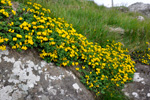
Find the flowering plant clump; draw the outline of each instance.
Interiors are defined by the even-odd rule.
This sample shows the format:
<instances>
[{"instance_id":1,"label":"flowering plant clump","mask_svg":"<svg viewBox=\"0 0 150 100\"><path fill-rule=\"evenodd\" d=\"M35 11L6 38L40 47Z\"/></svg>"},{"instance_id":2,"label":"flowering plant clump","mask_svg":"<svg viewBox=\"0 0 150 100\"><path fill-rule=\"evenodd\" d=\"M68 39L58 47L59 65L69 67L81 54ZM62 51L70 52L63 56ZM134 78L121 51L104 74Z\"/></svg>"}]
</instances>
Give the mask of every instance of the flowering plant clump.
<instances>
[{"instance_id":1,"label":"flowering plant clump","mask_svg":"<svg viewBox=\"0 0 150 100\"><path fill-rule=\"evenodd\" d=\"M142 63L143 64L150 65L150 46L149 48L150 44L149 42L146 42L147 48L148 49L142 50L138 50L132 53L132 57L136 60Z\"/></svg>"},{"instance_id":2,"label":"flowering plant clump","mask_svg":"<svg viewBox=\"0 0 150 100\"><path fill-rule=\"evenodd\" d=\"M75 67L83 76L81 76L81 82L83 82L87 88L94 91L98 95L102 93L105 93L105 89L115 86L122 88L124 83L132 81L133 75L135 71L134 66L135 61L132 61L130 55L127 54L128 50L123 48L122 44L109 41L104 49L98 43L89 42L85 36L78 34L71 24L66 23L62 18L54 18L50 17L51 10L43 8L40 4L29 2L28 1L26 6L21 4L17 11L12 10L11 4L11 0L0 0L0 13L2 17L0 20L1 25L0 28L0 42L1 46L0 49L5 50L5 44L11 45L12 49L16 49L19 51L37 47L40 53L39 56L43 59L48 62L55 62L56 65L61 66L76 66L81 65L81 67ZM8 18L7 23L4 18ZM4 7L8 5L10 7Z\"/></svg>"}]
</instances>

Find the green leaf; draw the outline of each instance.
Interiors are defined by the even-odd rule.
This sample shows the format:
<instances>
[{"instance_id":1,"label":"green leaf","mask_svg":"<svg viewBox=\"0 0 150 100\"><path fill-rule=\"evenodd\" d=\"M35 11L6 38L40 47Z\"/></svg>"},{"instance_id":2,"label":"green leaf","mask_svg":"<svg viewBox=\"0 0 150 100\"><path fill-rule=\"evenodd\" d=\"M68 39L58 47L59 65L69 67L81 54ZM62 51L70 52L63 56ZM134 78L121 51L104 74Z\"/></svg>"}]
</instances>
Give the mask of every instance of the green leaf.
<instances>
[{"instance_id":1,"label":"green leaf","mask_svg":"<svg viewBox=\"0 0 150 100\"><path fill-rule=\"evenodd\" d=\"M2 28L4 27L0 26L0 30L4 29Z\"/></svg>"},{"instance_id":2,"label":"green leaf","mask_svg":"<svg viewBox=\"0 0 150 100\"><path fill-rule=\"evenodd\" d=\"M3 28L5 29L3 30L8 31L8 28L6 27Z\"/></svg>"}]
</instances>

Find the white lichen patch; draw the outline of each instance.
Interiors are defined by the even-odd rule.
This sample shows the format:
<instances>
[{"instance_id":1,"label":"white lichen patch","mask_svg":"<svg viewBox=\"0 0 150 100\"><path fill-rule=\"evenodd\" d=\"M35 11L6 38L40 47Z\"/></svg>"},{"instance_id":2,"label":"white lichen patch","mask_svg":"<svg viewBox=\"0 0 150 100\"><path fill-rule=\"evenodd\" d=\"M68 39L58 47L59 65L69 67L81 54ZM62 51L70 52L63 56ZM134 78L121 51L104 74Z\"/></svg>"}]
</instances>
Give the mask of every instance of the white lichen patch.
<instances>
[{"instance_id":1,"label":"white lichen patch","mask_svg":"<svg viewBox=\"0 0 150 100\"><path fill-rule=\"evenodd\" d=\"M22 83L19 83L18 87L22 89L22 90L26 92L29 88L26 84Z\"/></svg>"},{"instance_id":2,"label":"white lichen patch","mask_svg":"<svg viewBox=\"0 0 150 100\"><path fill-rule=\"evenodd\" d=\"M150 93L147 93L147 97L150 97Z\"/></svg>"},{"instance_id":3,"label":"white lichen patch","mask_svg":"<svg viewBox=\"0 0 150 100\"><path fill-rule=\"evenodd\" d=\"M35 84L36 85L38 83L36 82L40 80L40 76L36 76L33 72L34 66L37 66L31 61L27 61L26 64L24 64L20 61L16 61L13 66L13 70L12 71L13 73L8 81L9 82L11 82L17 84L19 83L20 84L20 88L24 90L25 91L29 88L33 88ZM24 84L21 84L22 83Z\"/></svg>"},{"instance_id":4,"label":"white lichen patch","mask_svg":"<svg viewBox=\"0 0 150 100\"><path fill-rule=\"evenodd\" d=\"M12 100L12 96L11 98L10 94L13 90L14 89L10 86L8 86L0 88L0 100Z\"/></svg>"},{"instance_id":5,"label":"white lichen patch","mask_svg":"<svg viewBox=\"0 0 150 100\"><path fill-rule=\"evenodd\" d=\"M66 77L64 75L60 75L58 76L49 76L49 79L54 80L62 80L62 78Z\"/></svg>"},{"instance_id":6,"label":"white lichen patch","mask_svg":"<svg viewBox=\"0 0 150 100\"><path fill-rule=\"evenodd\" d=\"M45 80L53 81L57 80L61 80L66 77L64 76L66 75L53 76L52 76L47 72L45 72Z\"/></svg>"},{"instance_id":7,"label":"white lichen patch","mask_svg":"<svg viewBox=\"0 0 150 100\"><path fill-rule=\"evenodd\" d=\"M56 95L57 94L57 90L52 87L54 86L49 86L47 89L50 94Z\"/></svg>"},{"instance_id":8,"label":"white lichen patch","mask_svg":"<svg viewBox=\"0 0 150 100\"><path fill-rule=\"evenodd\" d=\"M33 70L38 70L38 66L39 68L40 66L34 64L34 62L33 62L29 60L30 61L26 61L26 65L31 67L35 69Z\"/></svg>"},{"instance_id":9,"label":"white lichen patch","mask_svg":"<svg viewBox=\"0 0 150 100\"><path fill-rule=\"evenodd\" d=\"M0 50L0 63L2 61L1 57L3 56L1 55L8 55L9 53L9 51L7 50L3 50L5 51Z\"/></svg>"},{"instance_id":10,"label":"white lichen patch","mask_svg":"<svg viewBox=\"0 0 150 100\"><path fill-rule=\"evenodd\" d=\"M70 75L75 79L76 79L75 75L70 71L66 71L68 75Z\"/></svg>"},{"instance_id":11,"label":"white lichen patch","mask_svg":"<svg viewBox=\"0 0 150 100\"><path fill-rule=\"evenodd\" d=\"M133 81L138 82L143 82L144 80L144 78L140 77L140 73L134 73L134 76Z\"/></svg>"},{"instance_id":12,"label":"white lichen patch","mask_svg":"<svg viewBox=\"0 0 150 100\"><path fill-rule=\"evenodd\" d=\"M139 97L138 93L134 92L132 94L135 98L139 98Z\"/></svg>"},{"instance_id":13,"label":"white lichen patch","mask_svg":"<svg viewBox=\"0 0 150 100\"><path fill-rule=\"evenodd\" d=\"M72 85L75 90L76 88L77 94L79 91L83 91L82 90L77 83L75 83Z\"/></svg>"},{"instance_id":14,"label":"white lichen patch","mask_svg":"<svg viewBox=\"0 0 150 100\"><path fill-rule=\"evenodd\" d=\"M60 94L64 95L65 94L65 90L61 89L60 90L61 93Z\"/></svg>"},{"instance_id":15,"label":"white lichen patch","mask_svg":"<svg viewBox=\"0 0 150 100\"><path fill-rule=\"evenodd\" d=\"M22 97L22 92L18 90L17 90L13 92L12 96L12 100L17 100Z\"/></svg>"},{"instance_id":16,"label":"white lichen patch","mask_svg":"<svg viewBox=\"0 0 150 100\"><path fill-rule=\"evenodd\" d=\"M1 87L0 90L0 100L17 100L22 97L23 92L18 90L18 89L13 86L8 86L4 87Z\"/></svg>"},{"instance_id":17,"label":"white lichen patch","mask_svg":"<svg viewBox=\"0 0 150 100\"><path fill-rule=\"evenodd\" d=\"M45 80L48 80L50 75L48 72L45 72Z\"/></svg>"},{"instance_id":18,"label":"white lichen patch","mask_svg":"<svg viewBox=\"0 0 150 100\"><path fill-rule=\"evenodd\" d=\"M143 80L141 83L145 85L146 84Z\"/></svg>"},{"instance_id":19,"label":"white lichen patch","mask_svg":"<svg viewBox=\"0 0 150 100\"><path fill-rule=\"evenodd\" d=\"M48 63L45 61L41 61L41 67L45 67Z\"/></svg>"},{"instance_id":20,"label":"white lichen patch","mask_svg":"<svg viewBox=\"0 0 150 100\"><path fill-rule=\"evenodd\" d=\"M4 58L3 56L4 61L14 63L15 62L15 58L13 57L14 58L9 58L5 56Z\"/></svg>"},{"instance_id":21,"label":"white lichen patch","mask_svg":"<svg viewBox=\"0 0 150 100\"><path fill-rule=\"evenodd\" d=\"M128 92L125 92L124 94L129 97L130 96Z\"/></svg>"}]
</instances>

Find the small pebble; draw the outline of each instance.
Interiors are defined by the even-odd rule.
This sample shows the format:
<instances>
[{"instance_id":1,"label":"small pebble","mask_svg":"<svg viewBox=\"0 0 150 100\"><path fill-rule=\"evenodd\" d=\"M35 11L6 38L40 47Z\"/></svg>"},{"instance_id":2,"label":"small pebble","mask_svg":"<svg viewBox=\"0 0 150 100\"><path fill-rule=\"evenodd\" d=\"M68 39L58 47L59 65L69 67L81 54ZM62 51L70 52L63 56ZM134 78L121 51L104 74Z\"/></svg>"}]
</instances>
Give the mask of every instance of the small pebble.
<instances>
[{"instance_id":1,"label":"small pebble","mask_svg":"<svg viewBox=\"0 0 150 100\"><path fill-rule=\"evenodd\" d=\"M150 97L150 93L147 93L147 97Z\"/></svg>"}]
</instances>

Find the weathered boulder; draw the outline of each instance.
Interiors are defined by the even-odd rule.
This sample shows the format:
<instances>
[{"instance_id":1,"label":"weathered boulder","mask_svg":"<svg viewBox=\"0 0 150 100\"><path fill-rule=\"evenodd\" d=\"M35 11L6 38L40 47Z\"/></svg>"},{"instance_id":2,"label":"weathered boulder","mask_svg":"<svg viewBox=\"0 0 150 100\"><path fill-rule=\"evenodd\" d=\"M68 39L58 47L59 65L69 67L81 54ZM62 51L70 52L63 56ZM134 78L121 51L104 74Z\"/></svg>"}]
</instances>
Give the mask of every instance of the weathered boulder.
<instances>
[{"instance_id":1,"label":"weathered boulder","mask_svg":"<svg viewBox=\"0 0 150 100\"><path fill-rule=\"evenodd\" d=\"M122 12L127 13L128 12L128 8L127 7L119 6L121 7L117 7L116 9Z\"/></svg>"},{"instance_id":2,"label":"weathered boulder","mask_svg":"<svg viewBox=\"0 0 150 100\"><path fill-rule=\"evenodd\" d=\"M34 50L32 49L20 52L18 52L7 47L7 51L1 51L0 49L0 100L94 100L94 98L90 91L86 89L86 87L80 83L79 79L70 71L65 68L56 66L52 63L47 63L39 58L38 53Z\"/></svg>"},{"instance_id":3,"label":"weathered boulder","mask_svg":"<svg viewBox=\"0 0 150 100\"><path fill-rule=\"evenodd\" d=\"M117 33L120 34L124 34L125 30L120 27L109 27L109 32Z\"/></svg>"},{"instance_id":4,"label":"weathered boulder","mask_svg":"<svg viewBox=\"0 0 150 100\"><path fill-rule=\"evenodd\" d=\"M125 94L126 95L132 100L150 100L150 66L144 65L142 65L138 63L135 67L137 70L137 71L134 75L133 82L131 83L126 84L124 89L123 90L123 91Z\"/></svg>"},{"instance_id":5,"label":"weathered boulder","mask_svg":"<svg viewBox=\"0 0 150 100\"><path fill-rule=\"evenodd\" d=\"M141 2L136 2L138 3L135 3L131 5L128 7L129 11L133 12L137 12L142 13L142 14L147 16L150 17L150 4L145 4Z\"/></svg>"},{"instance_id":6,"label":"weathered boulder","mask_svg":"<svg viewBox=\"0 0 150 100\"><path fill-rule=\"evenodd\" d=\"M139 16L136 18L140 21L144 21L146 19L142 16Z\"/></svg>"},{"instance_id":7,"label":"weathered boulder","mask_svg":"<svg viewBox=\"0 0 150 100\"><path fill-rule=\"evenodd\" d=\"M14 11L17 11L17 9L19 6L19 2L12 2L12 7Z\"/></svg>"}]
</instances>

